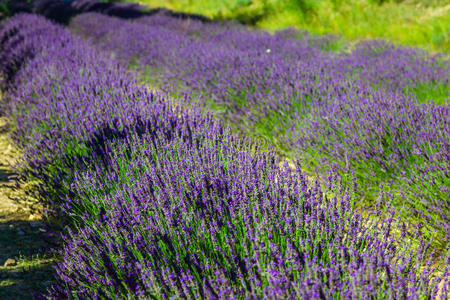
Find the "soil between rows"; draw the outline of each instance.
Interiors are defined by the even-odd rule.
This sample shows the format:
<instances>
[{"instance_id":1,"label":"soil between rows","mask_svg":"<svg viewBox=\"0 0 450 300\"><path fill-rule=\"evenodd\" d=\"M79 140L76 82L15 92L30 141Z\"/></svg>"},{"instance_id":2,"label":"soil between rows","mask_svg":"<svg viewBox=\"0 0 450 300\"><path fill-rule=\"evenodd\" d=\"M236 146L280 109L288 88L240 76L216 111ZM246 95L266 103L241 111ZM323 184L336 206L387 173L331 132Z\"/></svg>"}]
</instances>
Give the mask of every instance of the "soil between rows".
<instances>
[{"instance_id":1,"label":"soil between rows","mask_svg":"<svg viewBox=\"0 0 450 300\"><path fill-rule=\"evenodd\" d=\"M33 299L35 291L42 290L52 283L52 265L54 261L49 252L52 245L46 234L46 227L36 200L26 194L27 184L19 183L18 177L14 170L17 160L20 156L20 152L14 145L10 137L11 123L4 117L0 116L0 299Z\"/></svg>"}]
</instances>

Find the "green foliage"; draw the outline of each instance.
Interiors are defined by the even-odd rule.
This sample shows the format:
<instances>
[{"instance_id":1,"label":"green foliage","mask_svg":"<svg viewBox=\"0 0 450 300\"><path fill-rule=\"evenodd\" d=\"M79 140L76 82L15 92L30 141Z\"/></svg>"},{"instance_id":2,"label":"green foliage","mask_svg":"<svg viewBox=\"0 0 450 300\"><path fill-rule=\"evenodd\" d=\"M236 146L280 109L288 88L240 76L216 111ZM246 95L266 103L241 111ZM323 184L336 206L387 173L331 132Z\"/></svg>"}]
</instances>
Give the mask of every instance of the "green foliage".
<instances>
[{"instance_id":1,"label":"green foliage","mask_svg":"<svg viewBox=\"0 0 450 300\"><path fill-rule=\"evenodd\" d=\"M409 92L413 93L420 103L426 103L433 102L439 105L449 105L449 93L450 89L448 84L421 84L408 89Z\"/></svg>"},{"instance_id":2,"label":"green foliage","mask_svg":"<svg viewBox=\"0 0 450 300\"><path fill-rule=\"evenodd\" d=\"M154 7L166 7L174 10L191 13L198 13L214 19L234 19L246 24L252 25L272 31L279 29L290 27L302 28L314 33L321 34L331 33L340 35L349 39L385 38L395 43L422 47L428 50L444 52L450 50L450 6L447 1L439 0L328 0L228 0L221 1L208 0L141 0L137 2Z\"/></svg>"},{"instance_id":3,"label":"green foliage","mask_svg":"<svg viewBox=\"0 0 450 300\"><path fill-rule=\"evenodd\" d=\"M5 17L8 17L13 15L18 12L25 10L29 10L31 6L31 5L34 0L0 0L0 20Z\"/></svg>"}]
</instances>

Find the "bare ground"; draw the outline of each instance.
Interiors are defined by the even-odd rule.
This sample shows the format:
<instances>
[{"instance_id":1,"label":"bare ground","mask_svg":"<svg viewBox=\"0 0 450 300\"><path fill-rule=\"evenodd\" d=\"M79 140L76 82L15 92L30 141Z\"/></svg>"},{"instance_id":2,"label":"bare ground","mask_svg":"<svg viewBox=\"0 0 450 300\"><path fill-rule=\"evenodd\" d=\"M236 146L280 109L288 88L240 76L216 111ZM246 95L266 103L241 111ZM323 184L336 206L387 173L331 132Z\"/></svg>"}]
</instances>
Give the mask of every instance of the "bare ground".
<instances>
[{"instance_id":1,"label":"bare ground","mask_svg":"<svg viewBox=\"0 0 450 300\"><path fill-rule=\"evenodd\" d=\"M36 291L45 289L52 281L52 265L53 259L49 252L51 245L47 238L45 225L42 219L41 210L36 200L26 194L27 185L18 182L17 176L14 172L14 167L17 159L20 155L20 151L15 147L9 136L12 126L5 117L0 117L0 299L33 299Z\"/></svg>"}]
</instances>

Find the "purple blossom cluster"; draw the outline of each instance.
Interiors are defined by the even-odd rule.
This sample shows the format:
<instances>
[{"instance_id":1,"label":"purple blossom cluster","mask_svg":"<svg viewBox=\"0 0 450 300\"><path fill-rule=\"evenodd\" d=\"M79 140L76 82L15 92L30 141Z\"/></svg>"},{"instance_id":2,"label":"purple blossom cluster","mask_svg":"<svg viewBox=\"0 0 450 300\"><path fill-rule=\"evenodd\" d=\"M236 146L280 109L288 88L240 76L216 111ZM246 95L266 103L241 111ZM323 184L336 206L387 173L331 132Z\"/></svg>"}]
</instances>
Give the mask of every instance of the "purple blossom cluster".
<instances>
[{"instance_id":1,"label":"purple blossom cluster","mask_svg":"<svg viewBox=\"0 0 450 300\"><path fill-rule=\"evenodd\" d=\"M234 126L268 140L289 157L299 160L309 173L324 178L330 171L340 174L348 184L356 185L361 198L371 203L384 199L415 220L419 220L430 230L439 232L442 248L450 241L450 193L448 180L450 168L450 131L448 99L449 63L439 55L431 56L419 49L399 47L380 40L361 42L349 53L326 51L336 41L331 37L319 38L291 29L280 31L272 35L262 31L252 31L242 26L229 23L203 23L199 21L177 19L161 13L128 21L97 14L82 14L73 19L69 28L123 61L133 65L156 81L157 86L169 92L189 93L230 121ZM424 96L413 93L419 89L433 91ZM437 90L442 92L439 97L429 99Z\"/></svg>"},{"instance_id":2,"label":"purple blossom cluster","mask_svg":"<svg viewBox=\"0 0 450 300\"><path fill-rule=\"evenodd\" d=\"M259 142L235 134L219 120L195 106L190 98L174 99L151 91L108 52L103 52L46 19L24 13L6 21L0 27L0 72L5 79L6 101L5 110L16 123L14 138L24 149L24 167L30 176L39 179L42 199L65 232L60 262L56 265L57 281L43 296L50 299L232 298L371 299L375 298L410 299L437 297L445 298L450 284L450 256L441 262L446 267L438 268L426 241L416 247L406 236L407 229L396 221L395 214L386 219L364 218L353 209L354 193L346 186L333 197L327 196L319 182L308 182L297 160L295 170L279 158L274 149L264 150ZM175 42L168 38L153 39L154 46L172 44L173 48L160 48L168 52L153 54L160 59L173 58L179 49L188 49L190 42L177 41L174 35ZM295 61L295 56L312 55L307 49L328 56L309 43L296 53L286 52L287 61ZM313 79L317 66L306 60L304 71L310 65L311 74L299 74L317 87L325 82ZM283 84L268 80L284 74L274 72L264 79L265 72L259 72L266 87L279 87L281 96ZM188 54L198 58L198 65L177 65L183 70L199 67L206 72L207 67L200 64L203 52ZM236 55L236 66L246 62L258 72L258 61ZM137 39L127 45L130 50L149 45ZM237 71L230 66L228 82L237 84ZM230 47L241 47L242 54L248 50L238 41L229 40ZM328 185L340 187L334 173L328 177ZM144 32L158 34L148 25L137 23ZM114 52L123 60L122 46ZM258 93L272 93L254 89L256 106ZM207 56L220 66L218 56ZM252 78L249 74L242 74L243 82ZM91 20L94 35L99 30ZM125 34L117 26L117 36ZM309 95L314 98L316 92L312 90Z\"/></svg>"}]
</instances>

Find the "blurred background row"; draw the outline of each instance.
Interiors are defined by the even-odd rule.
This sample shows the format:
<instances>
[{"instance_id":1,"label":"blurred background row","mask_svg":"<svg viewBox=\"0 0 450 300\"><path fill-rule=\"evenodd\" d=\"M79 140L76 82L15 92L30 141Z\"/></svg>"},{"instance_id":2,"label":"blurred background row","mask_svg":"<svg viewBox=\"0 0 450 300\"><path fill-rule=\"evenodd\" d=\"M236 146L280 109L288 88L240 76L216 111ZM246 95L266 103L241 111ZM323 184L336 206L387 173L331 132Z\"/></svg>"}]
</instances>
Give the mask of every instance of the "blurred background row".
<instances>
[{"instance_id":1,"label":"blurred background row","mask_svg":"<svg viewBox=\"0 0 450 300\"><path fill-rule=\"evenodd\" d=\"M449 41L450 31L450 0L444 0L221 0L128 0L145 6L147 10L158 8L165 8L179 12L201 15L214 20L236 20L241 23L273 31L290 27L304 29L312 33L321 34L335 34L343 37L351 41L357 41L362 39L379 38L386 39L394 43L420 47L432 52L448 52L450 45ZM3 17L12 15L19 11L34 11L39 6L41 10L51 1L53 7L55 1L41 0L0 0L0 13ZM61 9L57 14L62 20L65 10ZM61 0L61 8L72 0ZM104 0L99 2L120 2Z\"/></svg>"}]
</instances>

